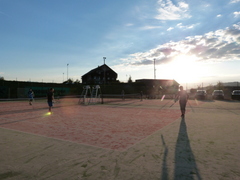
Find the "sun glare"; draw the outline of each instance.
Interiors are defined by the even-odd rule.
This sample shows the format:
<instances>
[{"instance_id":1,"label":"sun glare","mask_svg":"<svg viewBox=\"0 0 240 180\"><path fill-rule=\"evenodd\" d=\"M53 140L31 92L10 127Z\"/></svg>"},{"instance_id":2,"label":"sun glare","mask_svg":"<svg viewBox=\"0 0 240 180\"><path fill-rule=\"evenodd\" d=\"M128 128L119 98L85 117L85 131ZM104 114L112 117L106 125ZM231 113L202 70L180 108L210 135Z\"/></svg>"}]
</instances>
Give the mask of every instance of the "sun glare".
<instances>
[{"instance_id":1,"label":"sun glare","mask_svg":"<svg viewBox=\"0 0 240 180\"><path fill-rule=\"evenodd\" d=\"M44 116L48 116L52 114L51 112L48 112L44 114Z\"/></svg>"},{"instance_id":2,"label":"sun glare","mask_svg":"<svg viewBox=\"0 0 240 180\"><path fill-rule=\"evenodd\" d=\"M196 57L192 56L180 55L181 56L177 56L172 62L167 65L166 69L168 69L168 77L170 77L180 83L192 83L196 81L198 81L200 76L205 75L199 69L198 64L196 61Z\"/></svg>"}]
</instances>

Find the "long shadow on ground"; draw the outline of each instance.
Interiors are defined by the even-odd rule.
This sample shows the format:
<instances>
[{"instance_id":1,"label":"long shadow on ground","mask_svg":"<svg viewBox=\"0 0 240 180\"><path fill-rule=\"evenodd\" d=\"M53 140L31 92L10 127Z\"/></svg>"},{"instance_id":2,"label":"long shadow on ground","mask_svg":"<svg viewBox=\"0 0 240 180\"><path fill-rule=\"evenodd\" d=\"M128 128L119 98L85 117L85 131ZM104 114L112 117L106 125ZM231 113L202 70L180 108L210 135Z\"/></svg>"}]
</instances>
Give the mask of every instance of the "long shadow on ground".
<instances>
[{"instance_id":1,"label":"long shadow on ground","mask_svg":"<svg viewBox=\"0 0 240 180\"><path fill-rule=\"evenodd\" d=\"M174 179L177 180L182 180L180 179L187 180L191 180L196 179L200 180L202 179L200 175L199 171L197 167L194 155L191 148L188 136L186 123L184 118L182 118L180 125L177 142L176 141L175 156L175 160Z\"/></svg>"}]
</instances>

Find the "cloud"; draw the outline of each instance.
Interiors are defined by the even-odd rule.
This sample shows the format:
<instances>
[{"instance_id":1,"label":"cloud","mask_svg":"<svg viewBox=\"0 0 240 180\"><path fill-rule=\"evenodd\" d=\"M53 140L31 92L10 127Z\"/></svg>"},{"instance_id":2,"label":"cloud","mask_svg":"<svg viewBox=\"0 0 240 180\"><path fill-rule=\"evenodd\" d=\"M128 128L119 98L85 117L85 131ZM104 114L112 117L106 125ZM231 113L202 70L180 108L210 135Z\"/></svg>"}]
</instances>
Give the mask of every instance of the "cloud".
<instances>
[{"instance_id":1,"label":"cloud","mask_svg":"<svg viewBox=\"0 0 240 180\"><path fill-rule=\"evenodd\" d=\"M170 0L158 0L158 3L160 7L158 9L158 14L155 18L159 20L177 20L185 18L189 18L191 17L188 13L188 11L189 7L187 3L183 2L184 1L177 3L179 4L172 4L174 3Z\"/></svg>"},{"instance_id":2,"label":"cloud","mask_svg":"<svg viewBox=\"0 0 240 180\"><path fill-rule=\"evenodd\" d=\"M219 17L218 18L223 16L220 14L219 14L215 17Z\"/></svg>"},{"instance_id":3,"label":"cloud","mask_svg":"<svg viewBox=\"0 0 240 180\"><path fill-rule=\"evenodd\" d=\"M135 25L131 23L127 23L127 24L124 25L128 27Z\"/></svg>"},{"instance_id":4,"label":"cloud","mask_svg":"<svg viewBox=\"0 0 240 180\"><path fill-rule=\"evenodd\" d=\"M174 29L175 28L171 27L166 30L169 31L170 31Z\"/></svg>"},{"instance_id":5,"label":"cloud","mask_svg":"<svg viewBox=\"0 0 240 180\"><path fill-rule=\"evenodd\" d=\"M233 0L229 3L236 3L240 2L240 0Z\"/></svg>"},{"instance_id":6,"label":"cloud","mask_svg":"<svg viewBox=\"0 0 240 180\"><path fill-rule=\"evenodd\" d=\"M176 28L184 30L196 28L195 27L200 23L188 25L183 25L182 23L178 23L176 26ZM169 31L170 31L174 29L173 27L170 27L166 30Z\"/></svg>"},{"instance_id":7,"label":"cloud","mask_svg":"<svg viewBox=\"0 0 240 180\"><path fill-rule=\"evenodd\" d=\"M196 24L187 25L185 26L181 24L183 23L178 23L176 26L177 28L182 29L193 29L196 25L197 27L198 23Z\"/></svg>"},{"instance_id":8,"label":"cloud","mask_svg":"<svg viewBox=\"0 0 240 180\"><path fill-rule=\"evenodd\" d=\"M240 23L236 24L233 25L234 29L239 30L240 30Z\"/></svg>"},{"instance_id":9,"label":"cloud","mask_svg":"<svg viewBox=\"0 0 240 180\"><path fill-rule=\"evenodd\" d=\"M181 41L173 42L172 41L159 46L146 52L140 52L130 55L127 61L128 65L137 66L148 65L153 64L153 60L156 59L156 64L162 64L170 62L179 56L183 55L193 57L196 61L201 62L218 62L225 61L240 60L240 23L232 25L234 27L224 29L220 29L216 31L205 33L207 34L196 36L190 36Z\"/></svg>"},{"instance_id":10,"label":"cloud","mask_svg":"<svg viewBox=\"0 0 240 180\"><path fill-rule=\"evenodd\" d=\"M239 17L240 15L240 10L239 12L235 12L233 13L235 18Z\"/></svg>"},{"instance_id":11,"label":"cloud","mask_svg":"<svg viewBox=\"0 0 240 180\"><path fill-rule=\"evenodd\" d=\"M140 29L146 30L153 29L158 29L163 27L160 26L145 26Z\"/></svg>"}]
</instances>

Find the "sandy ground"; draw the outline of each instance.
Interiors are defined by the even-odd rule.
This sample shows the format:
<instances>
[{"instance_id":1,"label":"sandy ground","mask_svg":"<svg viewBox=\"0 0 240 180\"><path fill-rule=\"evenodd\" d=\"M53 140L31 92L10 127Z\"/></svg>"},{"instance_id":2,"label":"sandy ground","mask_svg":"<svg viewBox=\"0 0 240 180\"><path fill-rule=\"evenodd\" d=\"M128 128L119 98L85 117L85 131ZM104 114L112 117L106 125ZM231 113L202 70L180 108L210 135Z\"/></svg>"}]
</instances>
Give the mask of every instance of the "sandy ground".
<instances>
[{"instance_id":1,"label":"sandy ground","mask_svg":"<svg viewBox=\"0 0 240 180\"><path fill-rule=\"evenodd\" d=\"M187 106L188 112L184 120L180 118L179 104L175 104L170 108L172 101L168 100L160 101L161 100L126 101L122 103L83 106L74 101L60 101L54 109L52 115L47 115L47 108L44 102L35 102L33 107L24 102L14 102L10 103L0 102L0 146L1 150L0 161L0 179L41 179L106 180L151 180L194 179L211 180L240 179L240 101L196 101L190 100Z\"/></svg>"}]
</instances>

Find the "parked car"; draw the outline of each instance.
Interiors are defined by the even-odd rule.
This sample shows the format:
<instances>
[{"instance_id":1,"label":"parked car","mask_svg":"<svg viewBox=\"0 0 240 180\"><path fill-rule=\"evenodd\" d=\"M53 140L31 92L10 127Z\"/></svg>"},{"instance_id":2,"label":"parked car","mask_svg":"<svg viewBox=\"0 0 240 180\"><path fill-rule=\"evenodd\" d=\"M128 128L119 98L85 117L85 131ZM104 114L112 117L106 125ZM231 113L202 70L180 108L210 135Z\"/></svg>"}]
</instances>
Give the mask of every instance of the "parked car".
<instances>
[{"instance_id":1,"label":"parked car","mask_svg":"<svg viewBox=\"0 0 240 180\"><path fill-rule=\"evenodd\" d=\"M223 90L214 90L212 94L212 98L215 99L224 99L224 94Z\"/></svg>"},{"instance_id":2,"label":"parked car","mask_svg":"<svg viewBox=\"0 0 240 180\"><path fill-rule=\"evenodd\" d=\"M204 90L197 90L196 94L195 95L195 99L202 100L206 99L207 95L206 91Z\"/></svg>"},{"instance_id":3,"label":"parked car","mask_svg":"<svg viewBox=\"0 0 240 180\"><path fill-rule=\"evenodd\" d=\"M232 93L231 98L234 100L240 100L240 90L234 90Z\"/></svg>"}]
</instances>

